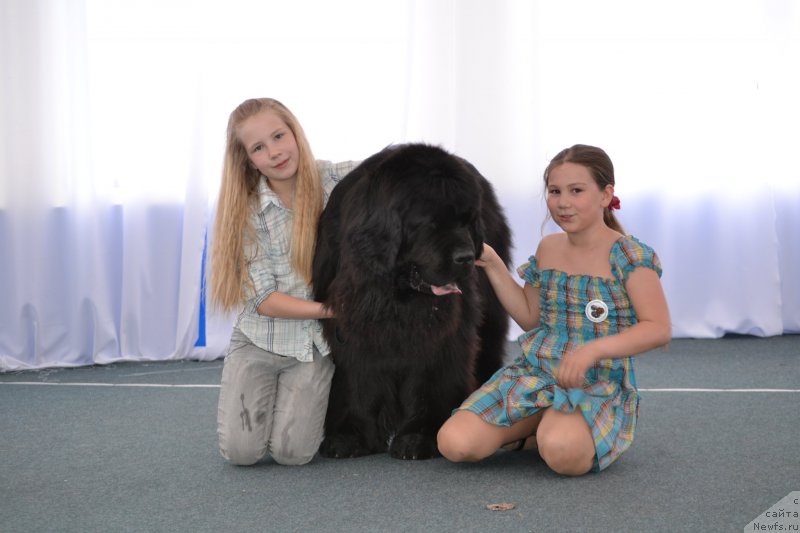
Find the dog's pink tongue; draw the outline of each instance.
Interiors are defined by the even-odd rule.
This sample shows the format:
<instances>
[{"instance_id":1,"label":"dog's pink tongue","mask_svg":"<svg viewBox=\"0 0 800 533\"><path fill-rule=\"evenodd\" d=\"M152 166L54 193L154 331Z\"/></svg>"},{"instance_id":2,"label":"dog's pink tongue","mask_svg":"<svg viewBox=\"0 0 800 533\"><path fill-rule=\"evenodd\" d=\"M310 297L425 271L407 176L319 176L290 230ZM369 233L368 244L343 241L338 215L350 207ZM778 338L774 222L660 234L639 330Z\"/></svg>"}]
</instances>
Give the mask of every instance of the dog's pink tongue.
<instances>
[{"instance_id":1,"label":"dog's pink tongue","mask_svg":"<svg viewBox=\"0 0 800 533\"><path fill-rule=\"evenodd\" d=\"M431 289L434 295L440 296L448 294L462 294L462 292L456 283L450 283L442 287L431 285Z\"/></svg>"}]
</instances>

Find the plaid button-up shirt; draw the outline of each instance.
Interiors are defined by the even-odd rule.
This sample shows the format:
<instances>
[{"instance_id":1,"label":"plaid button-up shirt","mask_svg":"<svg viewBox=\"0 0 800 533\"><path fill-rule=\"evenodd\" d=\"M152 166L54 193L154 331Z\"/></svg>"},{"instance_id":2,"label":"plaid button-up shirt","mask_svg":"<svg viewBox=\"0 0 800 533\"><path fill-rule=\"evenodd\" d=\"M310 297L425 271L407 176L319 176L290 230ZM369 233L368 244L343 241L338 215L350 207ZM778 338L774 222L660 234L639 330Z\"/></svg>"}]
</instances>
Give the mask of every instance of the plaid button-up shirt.
<instances>
[{"instance_id":1,"label":"plaid button-up shirt","mask_svg":"<svg viewBox=\"0 0 800 533\"><path fill-rule=\"evenodd\" d=\"M257 309L263 300L276 291L298 298L313 300L312 288L306 284L302 276L294 271L290 263L290 249L293 219L293 212L285 207L263 178L259 187L259 211L253 214L253 222L258 238L257 249L251 248L247 250L248 268L255 290L246 289L247 301L237 320L237 326L256 346L276 354L296 358L301 361L312 361L314 345L323 356L331 351L322 336L322 328L318 320L305 320L274 318L257 314ZM333 187L359 163L350 161L338 163L318 161L324 192L324 201L326 205Z\"/></svg>"}]
</instances>

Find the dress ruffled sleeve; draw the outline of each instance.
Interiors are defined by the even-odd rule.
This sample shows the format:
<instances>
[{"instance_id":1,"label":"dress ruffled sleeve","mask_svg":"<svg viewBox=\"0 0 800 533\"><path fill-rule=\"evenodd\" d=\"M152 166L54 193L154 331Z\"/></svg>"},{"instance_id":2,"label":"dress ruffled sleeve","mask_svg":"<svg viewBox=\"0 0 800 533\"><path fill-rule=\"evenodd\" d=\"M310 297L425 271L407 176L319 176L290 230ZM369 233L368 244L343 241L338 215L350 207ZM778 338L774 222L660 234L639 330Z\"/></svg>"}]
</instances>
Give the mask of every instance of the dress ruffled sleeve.
<instances>
[{"instance_id":1,"label":"dress ruffled sleeve","mask_svg":"<svg viewBox=\"0 0 800 533\"><path fill-rule=\"evenodd\" d=\"M651 247L632 236L627 236L619 240L612 256L612 264L615 275L620 282L625 283L628 277L633 270L640 267L649 268L653 270L661 277L662 273L662 269L660 261L656 253Z\"/></svg>"},{"instance_id":2,"label":"dress ruffled sleeve","mask_svg":"<svg viewBox=\"0 0 800 533\"><path fill-rule=\"evenodd\" d=\"M535 287L540 287L541 285L540 273L538 269L535 256L530 256L528 261L517 268L517 275L525 281Z\"/></svg>"}]
</instances>

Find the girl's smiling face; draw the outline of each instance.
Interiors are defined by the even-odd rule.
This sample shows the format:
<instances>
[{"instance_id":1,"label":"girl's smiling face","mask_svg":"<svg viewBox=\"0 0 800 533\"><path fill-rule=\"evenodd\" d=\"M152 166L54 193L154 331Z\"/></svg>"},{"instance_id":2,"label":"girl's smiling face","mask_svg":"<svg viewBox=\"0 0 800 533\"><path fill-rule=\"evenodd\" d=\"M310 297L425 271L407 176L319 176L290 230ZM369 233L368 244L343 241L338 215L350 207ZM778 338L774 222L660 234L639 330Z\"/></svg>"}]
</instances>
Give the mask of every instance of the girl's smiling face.
<instances>
[{"instance_id":1,"label":"girl's smiling face","mask_svg":"<svg viewBox=\"0 0 800 533\"><path fill-rule=\"evenodd\" d=\"M299 162L299 152L294 134L282 119L273 111L266 109L244 120L237 129L239 139L246 151L251 165L259 170L271 182L285 182L295 180Z\"/></svg>"},{"instance_id":2,"label":"girl's smiling face","mask_svg":"<svg viewBox=\"0 0 800 533\"><path fill-rule=\"evenodd\" d=\"M551 169L548 175L547 188L547 203L548 209L554 221L566 232L576 232L587 228L597 223L603 223L603 213L613 197L613 187L609 184L604 190L600 189L588 168L578 164L566 162Z\"/></svg>"}]
</instances>

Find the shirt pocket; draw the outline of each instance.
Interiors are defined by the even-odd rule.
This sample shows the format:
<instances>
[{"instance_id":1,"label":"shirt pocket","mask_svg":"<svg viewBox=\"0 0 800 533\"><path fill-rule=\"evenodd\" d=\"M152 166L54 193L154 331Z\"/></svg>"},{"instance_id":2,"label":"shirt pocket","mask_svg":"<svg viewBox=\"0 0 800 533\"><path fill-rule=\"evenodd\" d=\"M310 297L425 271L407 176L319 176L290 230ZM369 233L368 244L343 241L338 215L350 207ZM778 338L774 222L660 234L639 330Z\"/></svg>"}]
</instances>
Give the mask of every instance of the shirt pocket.
<instances>
[{"instance_id":1,"label":"shirt pocket","mask_svg":"<svg viewBox=\"0 0 800 533\"><path fill-rule=\"evenodd\" d=\"M270 269L279 281L283 278L287 277L291 274L290 255L290 246L287 238L280 236L275 236L269 235L267 245L267 258L270 264Z\"/></svg>"}]
</instances>

